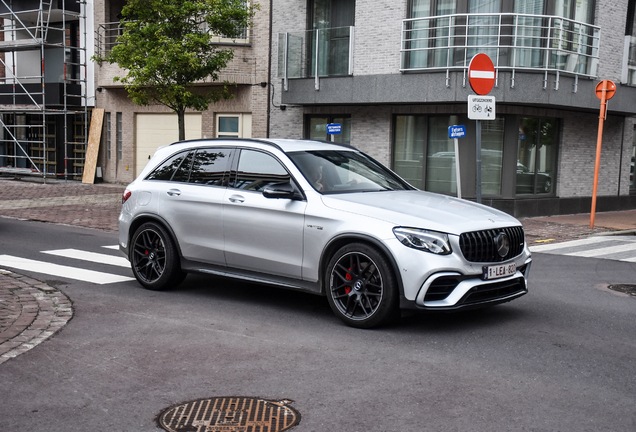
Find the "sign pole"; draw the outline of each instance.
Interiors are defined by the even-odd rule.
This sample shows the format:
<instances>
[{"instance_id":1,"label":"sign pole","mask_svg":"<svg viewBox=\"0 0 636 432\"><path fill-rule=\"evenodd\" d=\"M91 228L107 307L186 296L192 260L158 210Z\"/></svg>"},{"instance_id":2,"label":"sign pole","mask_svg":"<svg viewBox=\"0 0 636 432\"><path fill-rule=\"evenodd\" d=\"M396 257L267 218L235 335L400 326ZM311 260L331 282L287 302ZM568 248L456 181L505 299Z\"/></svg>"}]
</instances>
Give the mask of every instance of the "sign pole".
<instances>
[{"instance_id":1,"label":"sign pole","mask_svg":"<svg viewBox=\"0 0 636 432\"><path fill-rule=\"evenodd\" d=\"M466 129L464 125L455 125L453 126L449 126L448 131L450 139L454 139L455 161L456 175L456 179L457 197L461 200L461 173L460 169L459 148L459 142L458 138L465 137L466 133Z\"/></svg>"},{"instance_id":2,"label":"sign pole","mask_svg":"<svg viewBox=\"0 0 636 432\"><path fill-rule=\"evenodd\" d=\"M600 161L602 137L604 123L607 113L607 101L614 95L616 88L615 84L609 80L602 80L596 87L596 95L601 100L600 107L599 120L595 166L592 200L590 223L590 228L593 229L595 221L596 204L599 172L600 168Z\"/></svg>"},{"instance_id":3,"label":"sign pole","mask_svg":"<svg viewBox=\"0 0 636 432\"><path fill-rule=\"evenodd\" d=\"M476 199L477 203L481 203L482 188L481 157L481 120L496 120L495 105L495 98L486 96L492 89L495 83L496 71L493 63L489 56L483 53L477 53L471 60L468 69L468 75L470 86L480 97L475 98L468 96L468 118L476 120Z\"/></svg>"},{"instance_id":4,"label":"sign pole","mask_svg":"<svg viewBox=\"0 0 636 432\"><path fill-rule=\"evenodd\" d=\"M476 202L481 204L481 193L482 189L481 172L481 120L476 120Z\"/></svg>"},{"instance_id":5,"label":"sign pole","mask_svg":"<svg viewBox=\"0 0 636 432\"><path fill-rule=\"evenodd\" d=\"M459 151L458 138L454 138L455 157L456 173L456 179L457 197L461 199L461 181L460 168Z\"/></svg>"}]
</instances>

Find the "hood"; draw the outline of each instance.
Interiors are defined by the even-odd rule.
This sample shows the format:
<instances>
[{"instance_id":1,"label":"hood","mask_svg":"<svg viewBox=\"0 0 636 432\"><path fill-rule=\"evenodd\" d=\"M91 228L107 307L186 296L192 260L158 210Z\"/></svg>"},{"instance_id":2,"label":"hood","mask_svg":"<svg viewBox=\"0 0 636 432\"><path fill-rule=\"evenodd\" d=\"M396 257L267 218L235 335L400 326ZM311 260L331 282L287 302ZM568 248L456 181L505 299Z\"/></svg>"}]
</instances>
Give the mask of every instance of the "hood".
<instances>
[{"instance_id":1,"label":"hood","mask_svg":"<svg viewBox=\"0 0 636 432\"><path fill-rule=\"evenodd\" d=\"M505 213L490 207L461 199L424 191L388 191L384 192L368 192L326 195L322 197L324 203L327 207L335 209L378 219L400 226L426 229L458 235L465 232L522 225L517 219Z\"/></svg>"}]
</instances>

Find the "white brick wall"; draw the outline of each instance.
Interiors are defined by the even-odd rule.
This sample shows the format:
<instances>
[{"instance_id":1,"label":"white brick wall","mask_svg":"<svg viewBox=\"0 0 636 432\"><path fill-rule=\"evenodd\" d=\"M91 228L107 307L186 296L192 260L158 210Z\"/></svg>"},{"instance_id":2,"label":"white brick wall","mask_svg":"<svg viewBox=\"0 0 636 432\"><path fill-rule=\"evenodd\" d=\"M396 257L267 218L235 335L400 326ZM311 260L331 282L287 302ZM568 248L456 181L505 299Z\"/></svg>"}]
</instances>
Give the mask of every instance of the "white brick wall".
<instances>
[{"instance_id":1,"label":"white brick wall","mask_svg":"<svg viewBox=\"0 0 636 432\"><path fill-rule=\"evenodd\" d=\"M354 74L359 75L390 74L399 73L400 63L401 33L401 22L406 16L406 1L377 0L379 1L356 1L354 65Z\"/></svg>"},{"instance_id":2,"label":"white brick wall","mask_svg":"<svg viewBox=\"0 0 636 432\"><path fill-rule=\"evenodd\" d=\"M605 0L597 0L596 5L596 20L595 25L601 26L601 35L599 55L599 69L598 74L599 80L606 79L613 80L617 85L620 81L622 66L627 10L627 1Z\"/></svg>"},{"instance_id":3,"label":"white brick wall","mask_svg":"<svg viewBox=\"0 0 636 432\"><path fill-rule=\"evenodd\" d=\"M596 149L598 126L598 114L570 114L564 119L559 154L559 169L557 185L557 195L561 197L583 197L592 195L596 156ZM604 124L600 164L598 186L598 195L617 195L620 164L620 158L623 124L623 118L609 115ZM628 190L621 188L621 194L627 194Z\"/></svg>"}]
</instances>

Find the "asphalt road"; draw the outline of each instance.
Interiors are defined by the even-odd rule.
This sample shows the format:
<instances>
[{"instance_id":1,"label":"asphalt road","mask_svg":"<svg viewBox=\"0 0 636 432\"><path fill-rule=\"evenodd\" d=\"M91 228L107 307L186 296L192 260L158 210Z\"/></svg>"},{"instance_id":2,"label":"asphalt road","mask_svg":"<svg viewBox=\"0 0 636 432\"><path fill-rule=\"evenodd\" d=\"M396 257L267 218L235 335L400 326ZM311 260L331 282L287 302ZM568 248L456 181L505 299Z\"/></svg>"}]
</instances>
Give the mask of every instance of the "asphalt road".
<instances>
[{"instance_id":1,"label":"asphalt road","mask_svg":"<svg viewBox=\"0 0 636 432\"><path fill-rule=\"evenodd\" d=\"M479 311L411 316L388 328L364 331L345 327L331 312L325 299L311 295L208 277L190 275L178 290L152 293L129 281L102 284L76 281L68 277L22 272L59 288L72 299L75 315L61 332L31 350L0 365L0 431L157 431L153 418L168 406L193 399L223 396L256 396L275 400L290 399L303 418L294 431L636 431L636 321L636 299L607 289L607 283L635 283L636 263L535 253L529 295L513 302ZM117 233L5 219L0 220L0 248L4 254L125 276L132 275L126 268L41 253L48 250L72 249L116 256L117 252L102 247L117 244Z\"/></svg>"}]
</instances>

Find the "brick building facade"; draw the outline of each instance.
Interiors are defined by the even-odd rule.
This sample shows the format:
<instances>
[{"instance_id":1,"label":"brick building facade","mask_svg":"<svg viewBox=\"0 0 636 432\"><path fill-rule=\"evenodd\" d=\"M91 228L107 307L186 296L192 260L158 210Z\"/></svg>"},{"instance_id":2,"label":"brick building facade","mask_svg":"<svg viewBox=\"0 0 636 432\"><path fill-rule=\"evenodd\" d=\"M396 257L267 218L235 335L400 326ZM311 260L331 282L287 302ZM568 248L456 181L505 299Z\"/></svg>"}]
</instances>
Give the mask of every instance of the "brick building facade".
<instances>
[{"instance_id":1,"label":"brick building facade","mask_svg":"<svg viewBox=\"0 0 636 432\"><path fill-rule=\"evenodd\" d=\"M211 104L207 111L199 112L190 111L186 115L186 139L210 137L221 135L243 137L266 137L268 124L269 22L269 3L262 3L254 19L254 26L246 32L246 38L233 41L220 40L220 44L226 45L234 50L234 59L219 75L219 82L227 81L237 85L231 88L233 99ZM113 77L123 75L117 66L104 62L95 65L96 85L95 108L104 108L105 114L98 166L102 168L103 179L108 182L127 183L134 179L157 147L177 141L178 136L176 115L163 105L138 106L134 104L121 84L113 81ZM113 44L117 34L120 15L125 0L94 0L94 18L98 43L97 52L104 52ZM211 84L204 82L198 85L204 87Z\"/></svg>"},{"instance_id":2,"label":"brick building facade","mask_svg":"<svg viewBox=\"0 0 636 432\"><path fill-rule=\"evenodd\" d=\"M486 52L495 64L497 81L490 94L496 98L496 121L482 121L482 201L517 216L576 213L590 211L596 153L599 102L593 89L601 79L612 79L618 87L605 122L598 189L598 211L636 208L634 177L636 106L636 40L634 32L634 1L582 0L489 1L473 0L406 0L395 2L384 0L274 0L272 26L272 81L275 85L271 118L271 137L328 138L324 127L327 122L344 121L344 134L336 138L368 153L422 189L453 195L457 194L453 141L444 133L449 125L465 124L468 135L460 140L461 191L464 198L476 199L476 122L468 118L467 98L472 92L466 74L471 57L478 52Z\"/></svg>"}]
</instances>

